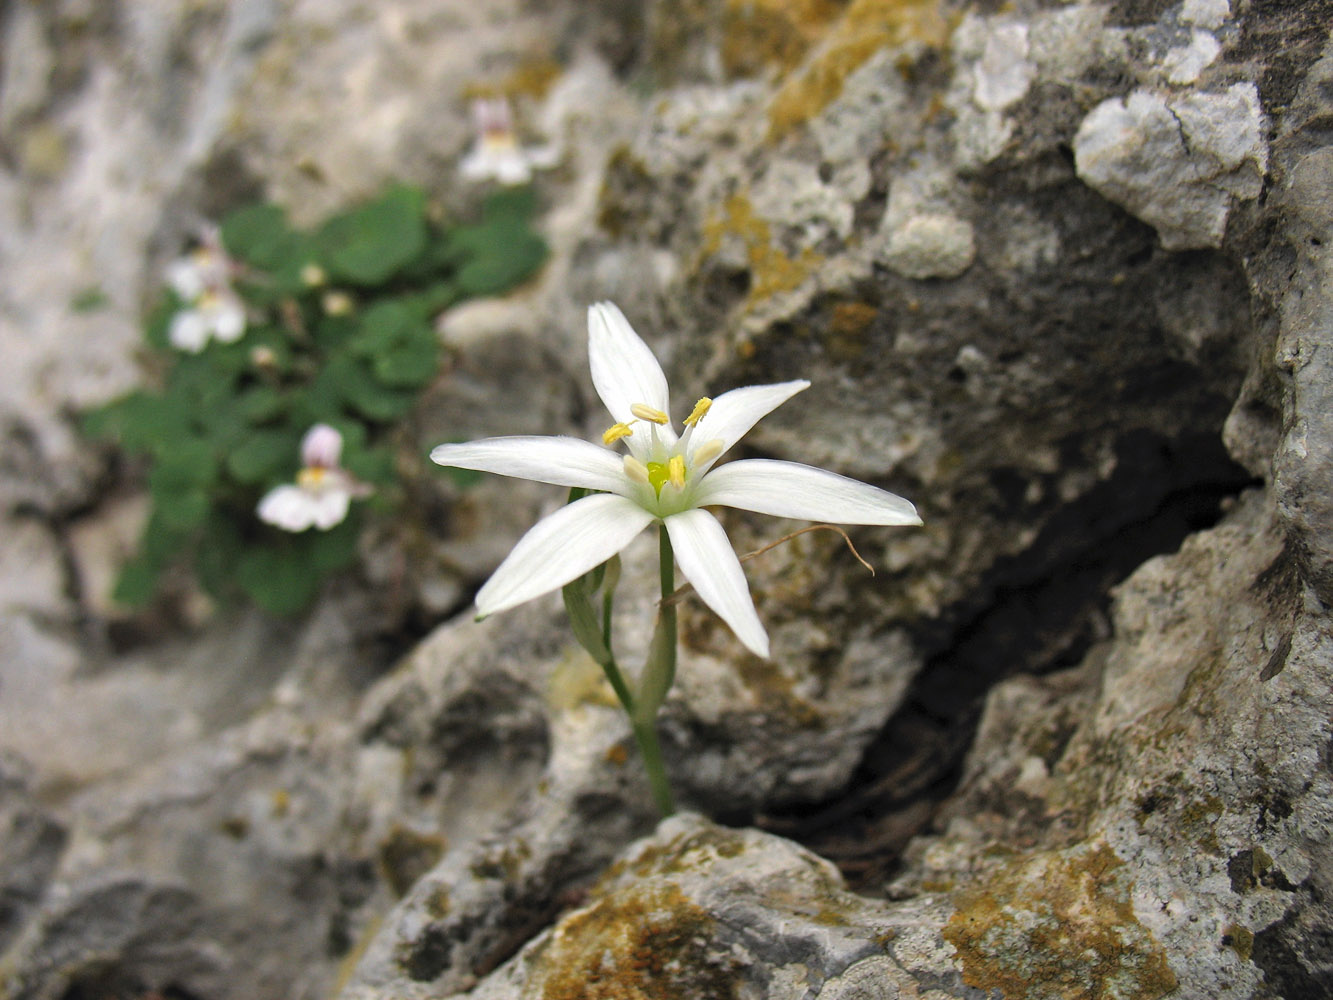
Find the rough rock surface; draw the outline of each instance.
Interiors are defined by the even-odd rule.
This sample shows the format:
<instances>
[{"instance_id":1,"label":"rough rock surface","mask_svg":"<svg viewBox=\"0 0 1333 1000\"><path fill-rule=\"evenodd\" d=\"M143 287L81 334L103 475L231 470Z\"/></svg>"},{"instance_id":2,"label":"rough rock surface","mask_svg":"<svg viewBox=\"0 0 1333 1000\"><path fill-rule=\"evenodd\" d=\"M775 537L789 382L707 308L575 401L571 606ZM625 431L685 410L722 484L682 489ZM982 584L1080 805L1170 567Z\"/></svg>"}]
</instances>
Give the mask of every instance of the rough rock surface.
<instances>
[{"instance_id":1,"label":"rough rock surface","mask_svg":"<svg viewBox=\"0 0 1333 1000\"><path fill-rule=\"evenodd\" d=\"M1333 5L1323 0L964 3L960 0L704 0L688 3L174 0L143 6L58 0L0 6L0 434L0 994L34 1000L271 997L945 997L1296 998L1333 996L1330 705L1333 684L1333 151ZM408 514L367 539L367 561L298 624L219 614L188 595L134 618L108 603L107 584L144 516L135 473L76 435L76 411L134 385L136 326L161 269L200 220L262 193L309 221L394 179L424 184L445 211L466 211L479 196L453 172L468 143L465 94L481 86L515 94L521 124L562 146L561 165L537 182L553 258L530 288L440 317L447 366L405 434ZM775 657L756 661L696 602L683 604L681 674L660 726L673 779L690 813L655 828L625 722L550 598L476 625L468 595L559 491L491 479L468 491L426 474L422 457L434 442L500 433L599 433L606 421L585 377L583 309L615 299L665 361L679 404L741 384L807 377L813 386L755 429L748 451L829 467L911 496L926 527L852 532L878 573L870 579L831 534L805 535L746 564ZM653 602L648 544L630 550L616 618L623 661L638 662ZM798 525L730 512L723 517L740 551L756 549Z\"/></svg>"}]
</instances>

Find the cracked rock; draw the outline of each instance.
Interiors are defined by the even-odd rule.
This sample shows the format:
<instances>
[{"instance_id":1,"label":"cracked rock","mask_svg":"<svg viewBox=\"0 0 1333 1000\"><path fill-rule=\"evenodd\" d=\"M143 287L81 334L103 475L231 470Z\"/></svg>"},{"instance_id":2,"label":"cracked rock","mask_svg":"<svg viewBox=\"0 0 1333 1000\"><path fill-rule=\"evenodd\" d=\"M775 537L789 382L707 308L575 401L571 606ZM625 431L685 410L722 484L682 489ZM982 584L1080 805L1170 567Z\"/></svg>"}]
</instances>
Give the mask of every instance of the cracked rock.
<instances>
[{"instance_id":1,"label":"cracked rock","mask_svg":"<svg viewBox=\"0 0 1333 1000\"><path fill-rule=\"evenodd\" d=\"M1102 102L1085 117L1073 139L1079 178L1156 229L1164 247L1171 250L1221 246L1234 201L1255 199L1260 191L1268 157L1257 90L1253 84L1236 84L1222 92L1193 92L1171 97L1143 89Z\"/></svg>"}]
</instances>

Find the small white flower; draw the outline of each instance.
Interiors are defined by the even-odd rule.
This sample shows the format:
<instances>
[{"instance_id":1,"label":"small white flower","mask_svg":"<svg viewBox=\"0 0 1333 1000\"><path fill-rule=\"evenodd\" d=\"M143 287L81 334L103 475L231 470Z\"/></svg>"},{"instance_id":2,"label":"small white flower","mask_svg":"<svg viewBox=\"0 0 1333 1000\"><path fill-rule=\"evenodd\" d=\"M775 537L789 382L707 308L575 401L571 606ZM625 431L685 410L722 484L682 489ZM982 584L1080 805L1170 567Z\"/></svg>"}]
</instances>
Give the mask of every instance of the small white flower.
<instances>
[{"instance_id":1,"label":"small white flower","mask_svg":"<svg viewBox=\"0 0 1333 1000\"><path fill-rule=\"evenodd\" d=\"M474 99L472 110L477 136L473 149L460 161L459 169L465 179L476 181L494 179L505 185L523 185L531 179L532 169L544 169L554 166L558 158L558 151L553 145L521 147L514 127L511 105L506 97Z\"/></svg>"},{"instance_id":2,"label":"small white flower","mask_svg":"<svg viewBox=\"0 0 1333 1000\"><path fill-rule=\"evenodd\" d=\"M214 338L225 343L236 342L244 332L246 324L244 303L231 286L232 263L215 240L206 242L187 256L172 262L166 270L166 279L177 295L188 306L173 315L168 332L168 339L173 346L190 353L198 353Z\"/></svg>"},{"instance_id":3,"label":"small white flower","mask_svg":"<svg viewBox=\"0 0 1333 1000\"><path fill-rule=\"evenodd\" d=\"M327 424L316 424L305 434L301 445L302 467L298 473L296 484L286 484L269 491L259 503L257 510L260 519L290 532L301 532L311 527L327 530L342 522L347 516L351 500L367 496L371 489L339 466L342 445L342 436L337 430Z\"/></svg>"},{"instance_id":4,"label":"small white flower","mask_svg":"<svg viewBox=\"0 0 1333 1000\"><path fill-rule=\"evenodd\" d=\"M589 309L589 355L593 384L615 422L602 438L605 445L625 444L628 455L572 437L510 437L436 446L430 457L440 464L596 491L541 520L519 542L477 595L477 610L483 616L510 608L567 584L622 550L644 528L655 521L665 524L678 565L703 602L721 616L749 650L767 657L768 638L755 610L742 569L719 521L704 506L727 506L785 517L870 525L920 525L914 505L899 496L834 473L791 462L759 459L740 460L715 468L718 459L763 417L810 384L804 380L739 388L696 404L678 437L671 424L667 382L658 362L615 305L603 302Z\"/></svg>"}]
</instances>

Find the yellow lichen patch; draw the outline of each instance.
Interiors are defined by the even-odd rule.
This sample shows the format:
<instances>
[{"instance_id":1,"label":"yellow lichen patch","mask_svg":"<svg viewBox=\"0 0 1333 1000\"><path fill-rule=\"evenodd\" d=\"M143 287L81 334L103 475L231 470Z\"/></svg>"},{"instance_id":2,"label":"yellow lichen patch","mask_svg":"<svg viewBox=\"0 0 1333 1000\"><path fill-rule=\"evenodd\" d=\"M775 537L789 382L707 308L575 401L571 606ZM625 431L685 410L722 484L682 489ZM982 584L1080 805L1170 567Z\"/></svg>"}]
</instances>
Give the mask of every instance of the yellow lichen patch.
<instances>
[{"instance_id":1,"label":"yellow lichen patch","mask_svg":"<svg viewBox=\"0 0 1333 1000\"><path fill-rule=\"evenodd\" d=\"M723 13L721 54L724 70L731 76L750 76L772 67L787 71L795 67L813 44L822 36L829 24L847 6L847 0L728 0Z\"/></svg>"},{"instance_id":2,"label":"yellow lichen patch","mask_svg":"<svg viewBox=\"0 0 1333 1000\"><path fill-rule=\"evenodd\" d=\"M1115 996L1131 1000L1156 1000L1175 990L1178 983L1161 946L1137 920L1130 901L1131 882L1124 876L1122 862L1100 838L1063 851L1047 852L1015 860L954 895L957 910L942 933L957 951L965 984L984 990L997 990L1008 1000L1078 1000L1092 996Z\"/></svg>"},{"instance_id":3,"label":"yellow lichen patch","mask_svg":"<svg viewBox=\"0 0 1333 1000\"><path fill-rule=\"evenodd\" d=\"M543 1000L676 1000L684 996L703 996L725 1000L736 996L735 973L708 951L714 928L714 919L672 883L635 883L610 893L592 905L566 916L555 928L549 944L538 958L537 978Z\"/></svg>"},{"instance_id":4,"label":"yellow lichen patch","mask_svg":"<svg viewBox=\"0 0 1333 1000\"><path fill-rule=\"evenodd\" d=\"M941 10L939 0L852 0L845 13L831 29L822 48L801 71L786 81L775 96L769 108L769 139L776 141L821 111L841 94L845 80L875 53L885 47L915 41L934 47L943 47L947 41L950 25Z\"/></svg>"},{"instance_id":5,"label":"yellow lichen patch","mask_svg":"<svg viewBox=\"0 0 1333 1000\"><path fill-rule=\"evenodd\" d=\"M744 245L751 276L747 305L763 301L777 294L798 288L822 263L823 257L807 247L794 260L773 244L771 228L768 222L756 213L750 200L743 194L737 194L727 199L721 214L711 213L704 226L703 256L708 257L717 253L727 238L739 238Z\"/></svg>"}]
</instances>

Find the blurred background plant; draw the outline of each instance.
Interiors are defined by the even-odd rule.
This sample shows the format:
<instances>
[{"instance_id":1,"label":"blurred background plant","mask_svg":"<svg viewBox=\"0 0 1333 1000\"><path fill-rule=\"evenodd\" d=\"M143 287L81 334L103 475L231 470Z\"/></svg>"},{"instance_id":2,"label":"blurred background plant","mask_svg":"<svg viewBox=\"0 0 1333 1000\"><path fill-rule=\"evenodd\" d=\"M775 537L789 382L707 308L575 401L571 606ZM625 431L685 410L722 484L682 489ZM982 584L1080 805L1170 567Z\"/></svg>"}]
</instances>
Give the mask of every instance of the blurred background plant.
<instances>
[{"instance_id":1,"label":"blurred background plant","mask_svg":"<svg viewBox=\"0 0 1333 1000\"><path fill-rule=\"evenodd\" d=\"M530 226L536 203L530 187L502 189L486 198L477 222L435 221L420 188L398 186L305 232L290 225L282 208L267 202L243 207L224 217L215 235L169 269L169 291L146 322L148 385L84 415L84 430L146 460L151 510L136 553L123 568L113 594L117 603L143 608L159 593L166 570L183 566L211 597L224 605L246 597L273 614L289 615L307 608L328 576L355 563L365 513L388 514L401 502L403 490L395 483L394 426L408 415L441 368L434 317L463 299L500 294L534 275L546 257L546 244ZM341 467L375 493L332 527L290 532L260 521L255 506L270 489L298 478L302 437L316 424L326 424L342 435ZM205 331L221 300L229 306L223 323ZM174 280L200 260L201 282ZM243 331L236 333L233 302L243 309Z\"/></svg>"}]
</instances>

